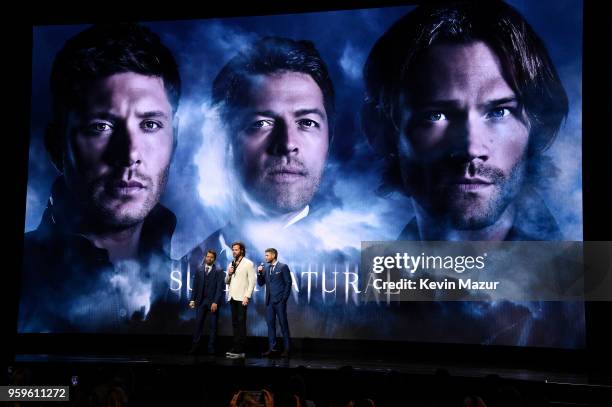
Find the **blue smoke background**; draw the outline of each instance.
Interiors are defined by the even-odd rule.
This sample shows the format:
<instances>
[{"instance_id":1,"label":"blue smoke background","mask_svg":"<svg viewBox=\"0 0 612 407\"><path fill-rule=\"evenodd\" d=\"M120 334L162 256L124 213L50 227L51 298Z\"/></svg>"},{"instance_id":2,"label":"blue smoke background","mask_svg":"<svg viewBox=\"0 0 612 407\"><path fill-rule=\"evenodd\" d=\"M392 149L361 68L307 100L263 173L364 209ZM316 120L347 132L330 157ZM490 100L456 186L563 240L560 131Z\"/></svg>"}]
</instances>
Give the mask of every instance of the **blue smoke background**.
<instances>
[{"instance_id":1,"label":"blue smoke background","mask_svg":"<svg viewBox=\"0 0 612 407\"><path fill-rule=\"evenodd\" d=\"M322 247L328 251L338 250L352 253L359 249L360 240L394 240L412 216L412 208L408 199L397 193L381 198L374 193L380 181L382 162L375 157L359 127L359 113L364 90L361 69L374 42L398 19L414 7L407 6L388 8L185 21L143 22L160 36L176 57L183 82L183 91L179 113L178 146L174 156L168 185L161 202L177 215L178 223L172 243L172 257L178 259L228 221L232 217L225 204L228 193L222 168L209 160L205 167L201 156L208 151L208 157L223 161L223 150L214 142L224 137L214 121L215 112L208 107L212 80L224 64L250 41L267 35L312 40L328 66L336 90L337 120L335 135L321 187L312 205L323 216L313 227ZM582 240L582 152L581 148L582 2L574 0L550 1L508 1L523 14L546 44L568 94L571 113L548 153L560 171L558 177L541 192L567 240ZM25 232L37 228L53 181L57 175L45 151L43 143L44 130L51 117L51 99L48 80L53 59L66 40L86 27L82 25L38 26L33 30L30 153L25 224ZM368 329L341 333L331 326L319 326L309 336L368 337ZM423 340L437 340L449 333L432 326ZM252 332L263 334L265 327L264 321L258 321Z\"/></svg>"}]
</instances>

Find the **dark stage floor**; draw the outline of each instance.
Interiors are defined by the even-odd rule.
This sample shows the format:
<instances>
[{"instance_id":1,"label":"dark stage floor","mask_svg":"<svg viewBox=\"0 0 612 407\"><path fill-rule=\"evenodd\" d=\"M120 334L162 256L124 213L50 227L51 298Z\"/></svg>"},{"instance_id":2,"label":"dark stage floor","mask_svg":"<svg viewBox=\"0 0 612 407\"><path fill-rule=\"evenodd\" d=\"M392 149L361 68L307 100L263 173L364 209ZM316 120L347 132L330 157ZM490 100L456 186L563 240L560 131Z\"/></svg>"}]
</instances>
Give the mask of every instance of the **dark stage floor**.
<instances>
[{"instance_id":1,"label":"dark stage floor","mask_svg":"<svg viewBox=\"0 0 612 407\"><path fill-rule=\"evenodd\" d=\"M142 355L56 355L34 354L19 354L15 356L15 363L38 364L109 364L178 366L185 365L261 368L275 368L294 369L302 366L314 370L336 370L345 366L349 366L358 371L383 373L388 372L395 372L411 375L434 375L442 369L452 376L470 378L482 378L493 375L498 376L503 379L577 385L591 383L590 377L585 373L577 373L501 367L481 364L477 366L461 364L420 363L411 363L410 361L352 357L350 358L331 355L295 355L288 359L255 357L249 355L244 359L228 359L221 355L154 354ZM612 375L608 378L612 384Z\"/></svg>"},{"instance_id":2,"label":"dark stage floor","mask_svg":"<svg viewBox=\"0 0 612 407\"><path fill-rule=\"evenodd\" d=\"M612 377L594 377L585 372L494 366L494 359L489 363L446 363L375 357L365 355L297 354L288 359L255 357L254 352L243 359L228 359L223 356L175 354L155 352L128 355L112 354L99 355L84 352L79 354L16 354L12 368L13 373L21 370L21 377L30 377L30 384L47 385L68 385L75 376L79 378L79 387L71 387L75 400L98 389L101 383L123 383L124 388L128 388L133 405L169 404L180 405L198 403L205 406L228 405L227 402L238 389L255 390L265 388L274 389L278 394L293 388L297 374L304 393L314 400L331 400L335 395L356 392L362 397L377 400L377 406L398 406L394 398L408 396L421 402L410 405L429 405L440 397L456 396L456 401L470 394L487 396L488 400L503 399L518 394L528 402L520 405L591 406L595 407L612 406ZM498 402L491 402L488 406L503 405Z\"/></svg>"}]
</instances>

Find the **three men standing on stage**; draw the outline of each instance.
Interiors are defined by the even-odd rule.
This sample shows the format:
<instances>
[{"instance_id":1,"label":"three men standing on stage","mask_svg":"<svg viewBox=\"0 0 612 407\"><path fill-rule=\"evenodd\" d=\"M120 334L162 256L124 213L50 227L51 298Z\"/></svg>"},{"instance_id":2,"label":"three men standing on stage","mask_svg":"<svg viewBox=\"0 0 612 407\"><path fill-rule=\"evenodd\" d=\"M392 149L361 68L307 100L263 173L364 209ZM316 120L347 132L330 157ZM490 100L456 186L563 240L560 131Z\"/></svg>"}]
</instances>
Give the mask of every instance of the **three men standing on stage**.
<instances>
[{"instance_id":1,"label":"three men standing on stage","mask_svg":"<svg viewBox=\"0 0 612 407\"><path fill-rule=\"evenodd\" d=\"M193 338L193 345L189 353L195 354L198 350L206 318L208 314L210 331L208 342L208 354L214 354L218 322L218 308L223 299L223 284L227 283L231 309L234 340L232 349L226 353L226 357L236 359L245 357L247 307L255 287L255 280L260 287L266 285L265 303L266 307L266 320L268 328L268 350L261 355L267 357L277 356L279 351L276 347L276 320L278 319L283 337L283 350L280 357L289 357L290 347L290 334L287 316L287 303L292 289L292 278L288 265L278 261L278 251L273 248L266 249L264 254L266 265L262 263L258 268L256 274L253 262L245 257L246 249L242 242L234 242L231 247L234 259L227 267L227 275L223 281L223 271L215 265L216 255L215 250L209 250L204 260L199 266L195 274L192 295L189 307L196 310L196 323Z\"/></svg>"}]
</instances>

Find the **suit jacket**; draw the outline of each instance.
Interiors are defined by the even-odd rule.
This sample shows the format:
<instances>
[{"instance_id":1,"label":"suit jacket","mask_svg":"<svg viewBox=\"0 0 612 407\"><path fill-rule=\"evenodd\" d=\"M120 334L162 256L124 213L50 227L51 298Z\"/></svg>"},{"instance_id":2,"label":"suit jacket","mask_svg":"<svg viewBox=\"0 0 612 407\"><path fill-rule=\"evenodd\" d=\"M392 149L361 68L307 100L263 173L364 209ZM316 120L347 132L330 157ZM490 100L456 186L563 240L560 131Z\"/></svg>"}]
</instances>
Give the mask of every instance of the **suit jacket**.
<instances>
[{"instance_id":1,"label":"suit jacket","mask_svg":"<svg viewBox=\"0 0 612 407\"><path fill-rule=\"evenodd\" d=\"M213 303L220 305L223 298L224 280L224 272L213 263L211 270L207 276L205 269L205 265L200 264L197 268L192 289L191 301L195 301L197 307L203 305L207 306Z\"/></svg>"},{"instance_id":2,"label":"suit jacket","mask_svg":"<svg viewBox=\"0 0 612 407\"><path fill-rule=\"evenodd\" d=\"M238 266L232 275L227 274L225 281L229 286L229 293L230 299L233 299L237 301L242 301L244 297L251 298L256 282L256 273L254 263L245 257L240 262ZM228 267L231 265L231 262Z\"/></svg>"},{"instance_id":3,"label":"suit jacket","mask_svg":"<svg viewBox=\"0 0 612 407\"><path fill-rule=\"evenodd\" d=\"M291 274L289 268L285 263L277 262L273 272L271 272L272 264L264 265L264 273L258 273L257 281L260 286L266 285L266 306L272 301L272 303L286 302L290 295L292 284Z\"/></svg>"}]
</instances>

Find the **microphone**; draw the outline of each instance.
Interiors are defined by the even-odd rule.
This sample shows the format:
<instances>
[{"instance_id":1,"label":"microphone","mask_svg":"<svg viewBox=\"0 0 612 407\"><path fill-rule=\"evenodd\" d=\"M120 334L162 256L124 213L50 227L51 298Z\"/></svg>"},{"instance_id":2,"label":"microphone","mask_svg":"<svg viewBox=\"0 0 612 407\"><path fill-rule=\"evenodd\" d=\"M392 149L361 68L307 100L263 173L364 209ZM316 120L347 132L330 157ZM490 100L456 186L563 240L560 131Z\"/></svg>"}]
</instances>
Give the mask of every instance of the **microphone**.
<instances>
[{"instance_id":1,"label":"microphone","mask_svg":"<svg viewBox=\"0 0 612 407\"><path fill-rule=\"evenodd\" d=\"M232 269L233 271L231 275L229 276L233 276L236 271L237 263L236 265L236 261L234 258L231 263Z\"/></svg>"},{"instance_id":2,"label":"microphone","mask_svg":"<svg viewBox=\"0 0 612 407\"><path fill-rule=\"evenodd\" d=\"M261 262L260 265L262 268L264 268L264 262ZM261 272L263 272L263 269L262 270Z\"/></svg>"}]
</instances>

